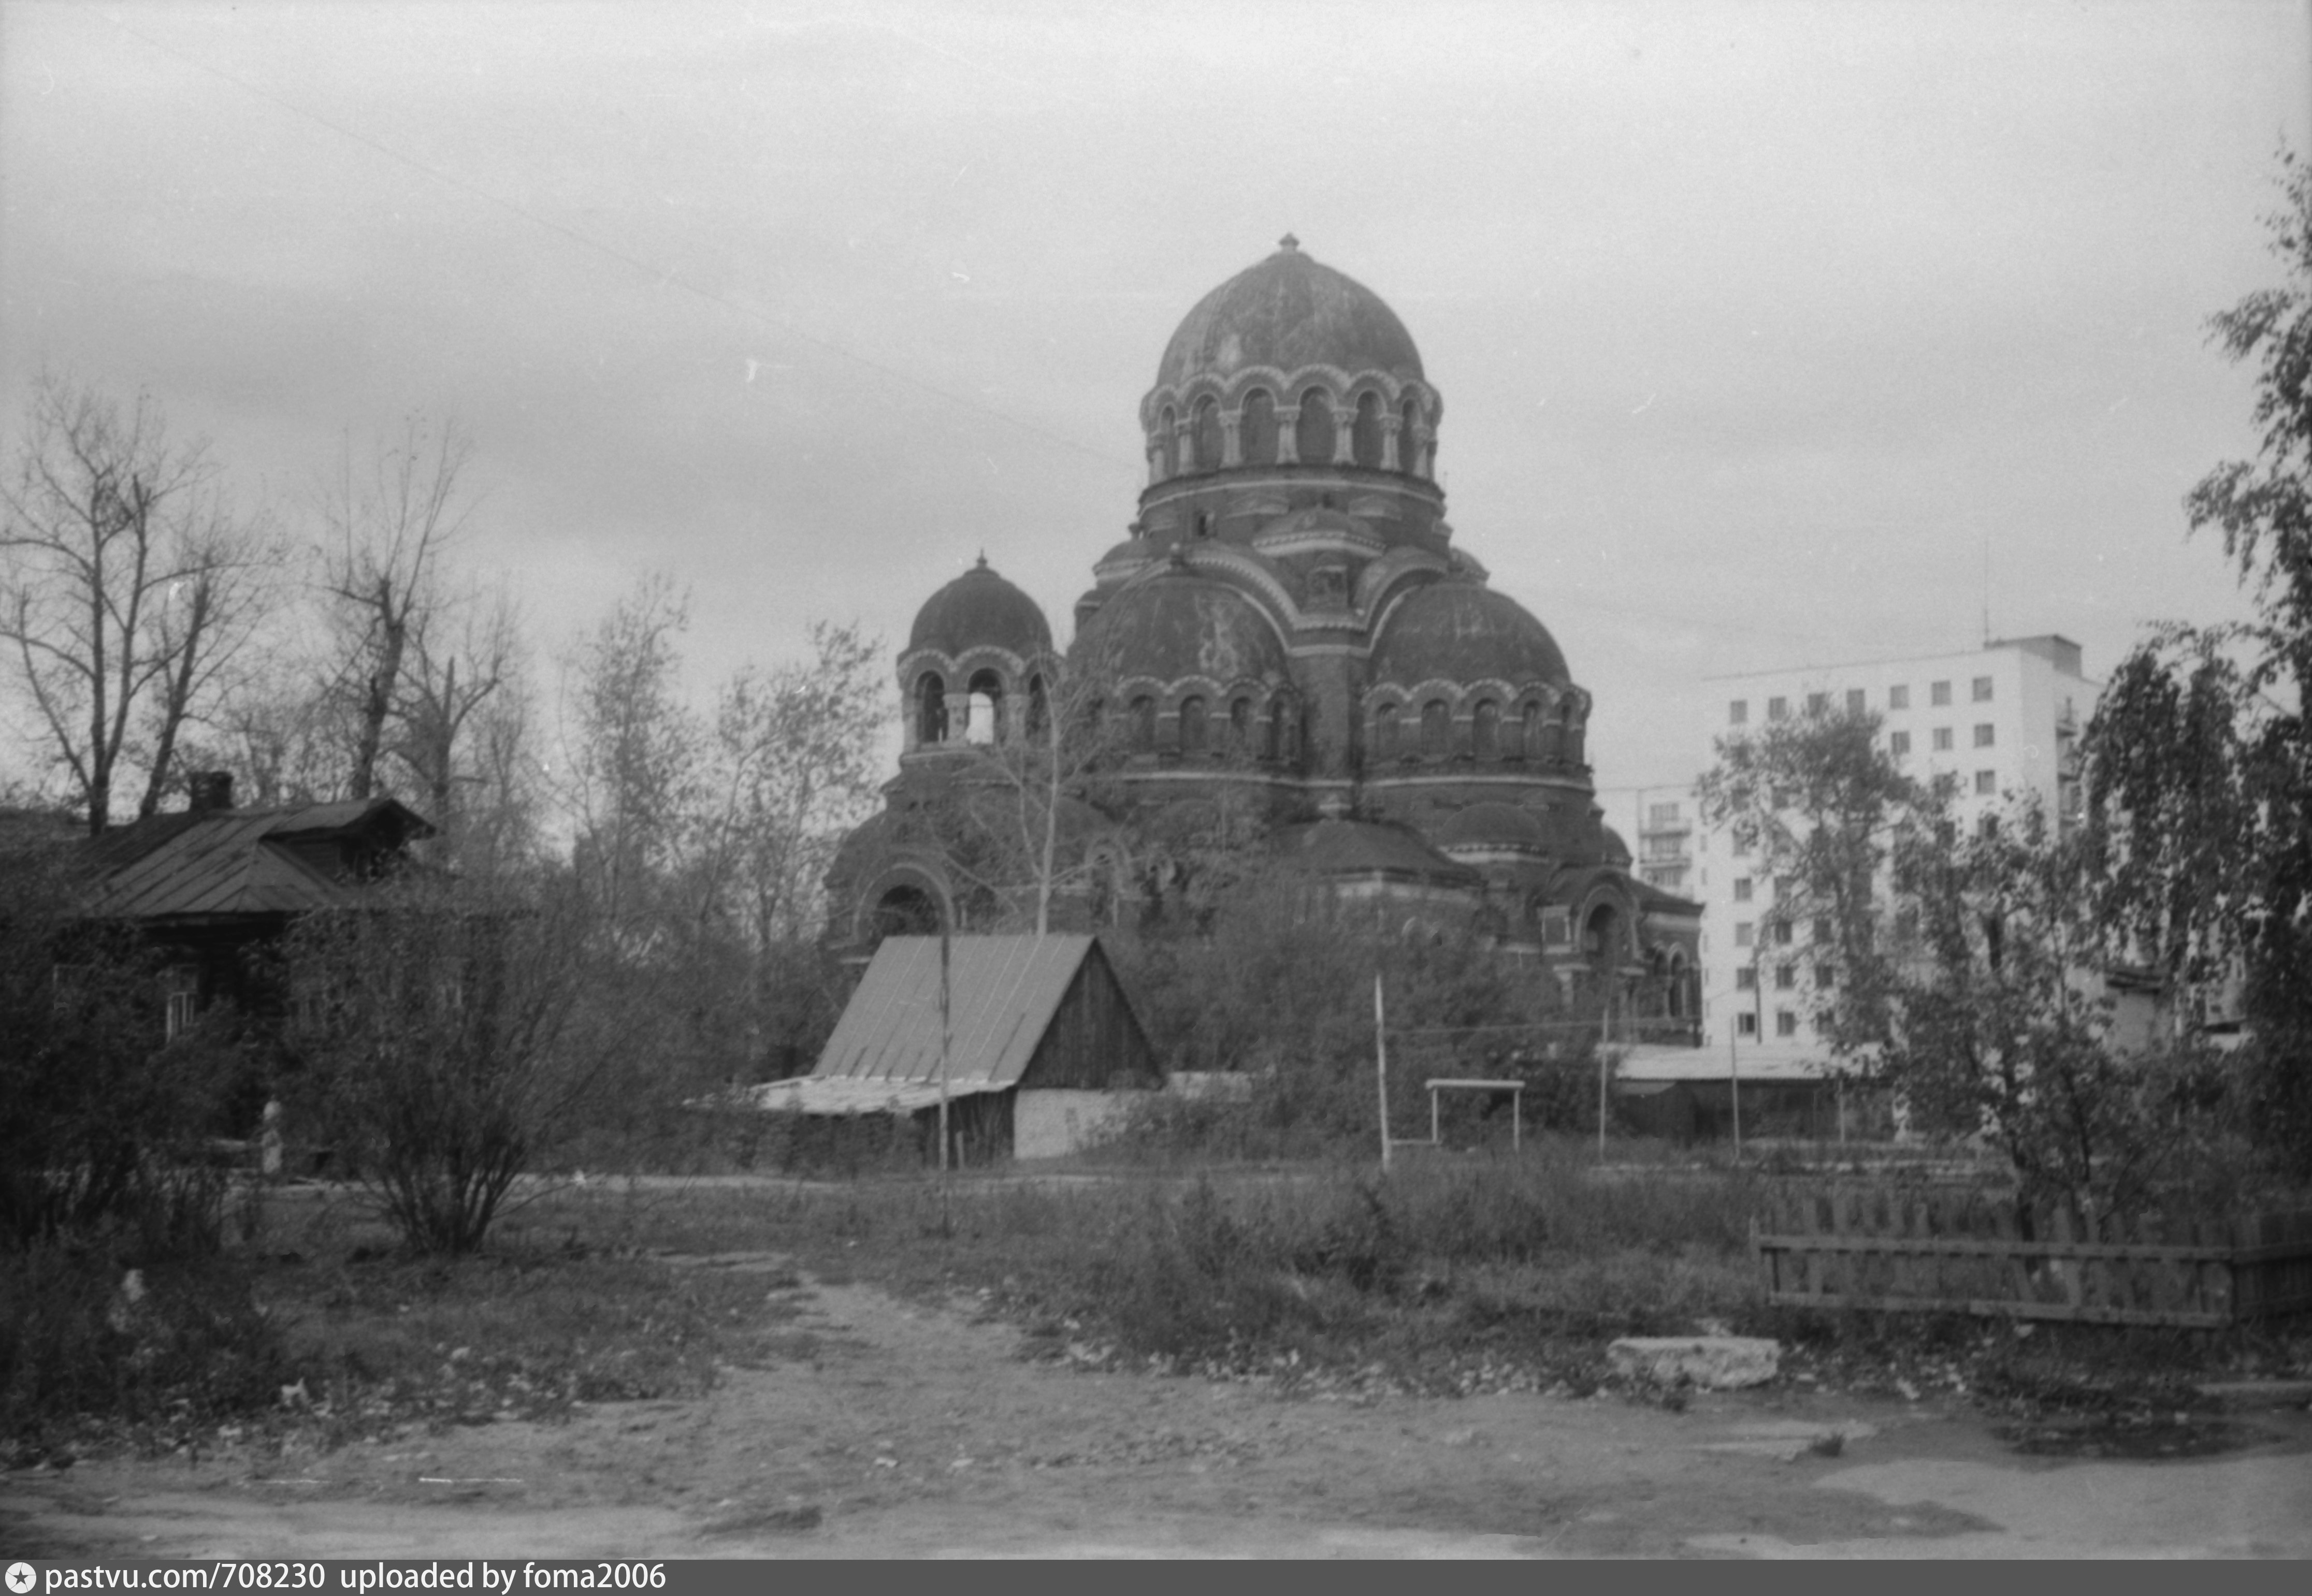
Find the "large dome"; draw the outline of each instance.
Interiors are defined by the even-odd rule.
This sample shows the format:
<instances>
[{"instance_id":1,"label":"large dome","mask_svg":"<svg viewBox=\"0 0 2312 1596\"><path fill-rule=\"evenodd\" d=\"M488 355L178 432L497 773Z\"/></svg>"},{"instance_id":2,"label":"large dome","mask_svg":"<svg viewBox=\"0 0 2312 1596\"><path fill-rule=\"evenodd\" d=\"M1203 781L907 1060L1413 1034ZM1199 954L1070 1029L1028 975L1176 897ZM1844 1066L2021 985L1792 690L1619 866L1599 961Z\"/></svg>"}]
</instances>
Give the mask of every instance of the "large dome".
<instances>
[{"instance_id":1,"label":"large dome","mask_svg":"<svg viewBox=\"0 0 2312 1596\"><path fill-rule=\"evenodd\" d=\"M1572 685L1563 653L1543 625L1510 597L1474 583L1448 580L1422 587L1399 603L1389 615L1371 659L1371 681L1410 687L1432 679L1464 684L1482 680L1501 680L1516 688L1541 681L1561 689Z\"/></svg>"},{"instance_id":2,"label":"large dome","mask_svg":"<svg viewBox=\"0 0 2312 1596\"><path fill-rule=\"evenodd\" d=\"M1280 682L1289 676L1284 651L1275 632L1251 601L1224 584L1183 572L1166 571L1123 589L1094 615L1079 637L1073 650L1075 662L1108 682L1143 676L1167 684L1201 676L1226 685L1245 680Z\"/></svg>"},{"instance_id":3,"label":"large dome","mask_svg":"<svg viewBox=\"0 0 2312 1596\"><path fill-rule=\"evenodd\" d=\"M1044 615L1031 597L988 567L983 554L976 566L939 589L920 609L911 630L908 651L933 648L954 658L971 649L993 646L1025 659L1051 649L1051 633Z\"/></svg>"},{"instance_id":4,"label":"large dome","mask_svg":"<svg viewBox=\"0 0 2312 1596\"><path fill-rule=\"evenodd\" d=\"M1379 296L1347 276L1309 257L1289 234L1278 250L1211 292L1190 311L1167 345L1155 384L1160 389L1204 373L1225 377L1247 366L1272 366L1290 374L1313 365L1329 365L1351 373L1379 371L1413 380L1423 377L1419 353L1403 323Z\"/></svg>"}]
</instances>

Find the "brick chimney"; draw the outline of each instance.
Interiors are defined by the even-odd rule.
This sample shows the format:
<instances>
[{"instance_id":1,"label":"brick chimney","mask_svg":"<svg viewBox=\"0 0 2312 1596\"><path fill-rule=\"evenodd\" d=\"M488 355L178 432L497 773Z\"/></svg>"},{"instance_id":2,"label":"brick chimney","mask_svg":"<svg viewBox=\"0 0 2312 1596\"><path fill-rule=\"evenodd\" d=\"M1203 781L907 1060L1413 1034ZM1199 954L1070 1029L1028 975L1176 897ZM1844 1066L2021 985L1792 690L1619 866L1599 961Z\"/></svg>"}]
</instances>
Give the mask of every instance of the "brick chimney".
<instances>
[{"instance_id":1,"label":"brick chimney","mask_svg":"<svg viewBox=\"0 0 2312 1596\"><path fill-rule=\"evenodd\" d=\"M195 772L188 776L189 800L188 808L192 813L229 812L233 808L233 776L229 771Z\"/></svg>"}]
</instances>

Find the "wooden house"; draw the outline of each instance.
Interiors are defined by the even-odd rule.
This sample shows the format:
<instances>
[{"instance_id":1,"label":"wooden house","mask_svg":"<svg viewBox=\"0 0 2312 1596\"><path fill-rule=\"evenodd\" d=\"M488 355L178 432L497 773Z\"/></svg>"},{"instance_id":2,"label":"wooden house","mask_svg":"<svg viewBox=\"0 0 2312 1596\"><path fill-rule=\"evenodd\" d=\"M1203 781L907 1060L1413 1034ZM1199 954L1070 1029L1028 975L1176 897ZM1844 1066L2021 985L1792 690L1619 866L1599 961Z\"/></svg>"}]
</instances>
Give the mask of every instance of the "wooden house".
<instances>
[{"instance_id":1,"label":"wooden house","mask_svg":"<svg viewBox=\"0 0 2312 1596\"><path fill-rule=\"evenodd\" d=\"M811 1073L752 1088L749 1095L760 1109L823 1119L886 1116L915 1125L934 1157L943 1057L952 1150L966 1162L1060 1156L1094 1138L1138 1093L1161 1087L1163 1073L1130 1000L1096 937L1086 935L955 937L948 946L943 1014L941 938L889 936L881 942Z\"/></svg>"}]
</instances>

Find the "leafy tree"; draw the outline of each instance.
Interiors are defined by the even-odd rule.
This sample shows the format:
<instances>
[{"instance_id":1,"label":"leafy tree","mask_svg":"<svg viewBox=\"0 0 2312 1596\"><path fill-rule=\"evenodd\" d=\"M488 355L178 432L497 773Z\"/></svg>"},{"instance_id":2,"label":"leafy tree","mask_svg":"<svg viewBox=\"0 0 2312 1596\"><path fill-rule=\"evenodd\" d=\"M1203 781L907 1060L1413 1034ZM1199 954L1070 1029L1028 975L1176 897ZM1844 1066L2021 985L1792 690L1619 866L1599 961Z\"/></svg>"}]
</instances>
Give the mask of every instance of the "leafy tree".
<instances>
[{"instance_id":1,"label":"leafy tree","mask_svg":"<svg viewBox=\"0 0 2312 1596\"><path fill-rule=\"evenodd\" d=\"M13 477L0 491L0 632L52 755L68 775L92 835L108 828L118 786L130 770L144 773L138 815L153 815L177 773L179 739L215 702L265 609L275 560L261 523L232 510L221 494L205 442L172 446L158 404L142 394L128 410L97 390L48 375L36 385Z\"/></svg>"},{"instance_id":2,"label":"leafy tree","mask_svg":"<svg viewBox=\"0 0 2312 1596\"><path fill-rule=\"evenodd\" d=\"M2136 1051L2119 1044L2102 978L2110 945L2097 907L2098 885L2080 838L2054 836L2037 802L2028 800L1966 836L1932 812L1897 832L1890 878L1901 917L1887 982L1890 1025L1873 1061L1873 1077L1903 1095L1914 1114L1943 1129L1982 1132L2012 1160L2025 1200L2055 1195L2102 1212L2138 1207L2154 1196L2161 1181L2192 1174L2187 1156L2205 1124L2188 1112L2203 1098L2215 1058L2184 1040Z\"/></svg>"},{"instance_id":3,"label":"leafy tree","mask_svg":"<svg viewBox=\"0 0 2312 1596\"><path fill-rule=\"evenodd\" d=\"M2299 1181L2312 1180L2312 166L2284 152L2280 179L2285 204L2267 221L2287 278L2211 318L2213 339L2230 359L2255 368L2256 458L2220 463L2185 498L2191 530L2217 529L2256 611L2255 620L2229 626L2163 626L2120 665L2083 739L2089 768L2088 837L2104 883L2098 911L2182 999L2237 975L2252 1039L2241 1060L2246 1115L2275 1164Z\"/></svg>"},{"instance_id":4,"label":"leafy tree","mask_svg":"<svg viewBox=\"0 0 2312 1596\"><path fill-rule=\"evenodd\" d=\"M1825 710L1782 720L1717 741L1718 763L1697 784L1703 815L1712 825L1726 828L1751 855L1754 876L1772 894L1761 905L1753 952L1754 980L1761 980L1767 951L1786 927L1793 946L1808 938L1815 967L1831 969L1831 985L1813 989L1812 1016L1817 1030L1839 1051L1851 1054L1884 1041L1888 1033L1891 971L1885 936L1884 883L1898 835L1916 824L1931 795L1900 770L1879 740L1880 719L1866 712ZM1827 946L1812 936L1819 928L1831 932Z\"/></svg>"}]
</instances>

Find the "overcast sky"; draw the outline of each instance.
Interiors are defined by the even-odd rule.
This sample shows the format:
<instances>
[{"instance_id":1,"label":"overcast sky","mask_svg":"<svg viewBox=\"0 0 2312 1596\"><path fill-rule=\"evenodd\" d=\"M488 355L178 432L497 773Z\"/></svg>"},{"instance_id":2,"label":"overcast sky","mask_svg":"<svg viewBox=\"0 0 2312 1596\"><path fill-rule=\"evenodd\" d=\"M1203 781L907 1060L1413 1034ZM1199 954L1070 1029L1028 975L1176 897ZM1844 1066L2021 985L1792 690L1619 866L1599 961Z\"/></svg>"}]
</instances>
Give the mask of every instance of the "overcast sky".
<instances>
[{"instance_id":1,"label":"overcast sky","mask_svg":"<svg viewBox=\"0 0 2312 1596\"><path fill-rule=\"evenodd\" d=\"M0 397L11 427L40 367L163 400L177 432L207 433L239 487L288 519L339 448L416 414L455 419L475 441L472 565L511 580L547 655L652 569L691 589L696 680L795 653L812 618L860 619L898 650L920 600L981 553L1042 602L1063 639L1094 558L1122 536L1143 477L1135 410L1170 331L1201 295L1292 233L1398 310L1445 402L1439 460L1457 538L1551 629L1596 703L1591 756L1617 819L1640 785L1685 782L1701 767L1709 675L1973 646L1984 628L2071 635L2101 676L2149 621L2239 612L2218 545L2185 540L2180 496L2217 459L2248 450L2248 381L2205 344L2206 315L2277 277L2263 233L2281 142L2305 148L2312 35L2302 4L0 4Z\"/></svg>"}]
</instances>

